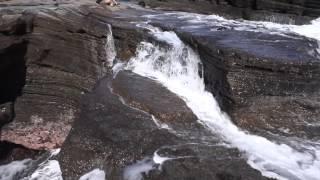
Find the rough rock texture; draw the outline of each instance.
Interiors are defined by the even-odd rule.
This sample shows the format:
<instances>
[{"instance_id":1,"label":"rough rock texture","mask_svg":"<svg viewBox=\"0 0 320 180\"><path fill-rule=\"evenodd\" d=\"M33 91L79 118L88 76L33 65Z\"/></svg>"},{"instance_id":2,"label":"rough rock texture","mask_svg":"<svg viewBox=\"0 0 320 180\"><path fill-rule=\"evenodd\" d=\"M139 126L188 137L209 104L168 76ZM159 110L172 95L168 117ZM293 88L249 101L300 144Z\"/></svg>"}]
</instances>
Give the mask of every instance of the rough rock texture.
<instances>
[{"instance_id":1,"label":"rough rock texture","mask_svg":"<svg viewBox=\"0 0 320 180\"><path fill-rule=\"evenodd\" d=\"M175 10L192 12L210 14L219 14L227 17L234 18L242 18L250 20L262 20L285 23L300 24L306 22L312 18L320 16L320 2L316 0L248 0L192 0L194 1L186 0L172 0L168 1L158 0L143 0L138 2L140 5L149 6L153 8L158 8L168 10Z\"/></svg>"},{"instance_id":2,"label":"rough rock texture","mask_svg":"<svg viewBox=\"0 0 320 180\"><path fill-rule=\"evenodd\" d=\"M275 132L282 134L319 139L319 117L320 71L320 64L319 45L317 41L292 34L279 34L279 35L260 32L255 30L240 31L221 24L212 25L208 24L194 27L192 23L184 19L174 20L177 18L172 15L163 15L163 21L159 18L151 20L153 24L167 30L173 30L186 42L187 42L197 50L203 63L206 88L213 93L223 109L230 114L234 122L245 129L249 129L255 132L259 129L264 131Z\"/></svg>"},{"instance_id":3,"label":"rough rock texture","mask_svg":"<svg viewBox=\"0 0 320 180\"><path fill-rule=\"evenodd\" d=\"M319 94L320 88L320 61L318 55L315 57L310 56L307 50L303 52L299 47L307 47L308 41L295 41L295 46L290 46L290 39L284 39L285 44L278 43L269 45L264 44L262 53L259 49L252 50L260 46L255 42L253 42L255 48L247 43L249 38L254 38L255 35L250 33L241 33L238 35L234 32L226 32L224 33L218 33L216 37L212 36L211 41L206 38L200 38L196 41L201 45L197 47L204 63L207 84L217 97L221 97L221 104L228 104L226 110L231 116L235 123L246 129L262 129L274 132L283 132L291 135L303 137L306 136L313 137L318 134L308 128L319 129L318 119L319 115L319 98L315 98ZM262 35L256 34L260 40L267 39L271 39ZM230 50L229 48L239 48L238 51ZM245 49L238 47L242 44ZM226 38L220 39L221 35ZM283 50L281 46L287 47ZM264 125L259 126L259 122ZM235 38L241 36L241 39ZM247 121L251 123L242 123Z\"/></svg>"},{"instance_id":4,"label":"rough rock texture","mask_svg":"<svg viewBox=\"0 0 320 180\"><path fill-rule=\"evenodd\" d=\"M163 171L159 171L156 164L152 164L155 168L151 173L142 175L146 179L197 179L197 177L205 177L201 179L220 180L227 178L231 180L251 180L266 179L258 172L247 165L244 159L238 151L234 149L229 149L217 144L219 141L216 136L209 132L201 126L189 126L190 122L182 124L184 130L172 129L174 121L184 121L180 119L171 119L170 123L167 120L168 129L160 128L151 117L151 115L140 110L123 103L120 96L113 94L111 90L112 84L120 84L123 78L135 80L139 79L139 87L130 87L130 93L137 94L137 100L143 103L149 104L148 100L139 98L139 94L146 93L150 96L153 92L153 96L168 97L173 98L172 103L167 104L166 113L173 113L177 105L181 105L179 98L172 94L159 84L151 80L130 73L122 72L121 77L113 79L109 77L103 79L98 83L93 92L85 96L82 104L81 113L62 148L58 158L65 180L76 179L83 174L96 168L100 168L106 172L107 179L127 179L126 170L132 166L137 165L142 162L150 162L155 151L161 156L175 158L180 157L180 159L165 162L162 167ZM152 91L147 87L157 87L161 89L156 91ZM189 109L184 109L184 111L191 113Z\"/></svg>"},{"instance_id":5,"label":"rough rock texture","mask_svg":"<svg viewBox=\"0 0 320 180\"><path fill-rule=\"evenodd\" d=\"M55 5L56 1L44 1L27 4L23 1L2 1L0 11L0 52L1 62L0 66L1 90L0 103L14 100L15 114L15 120L2 129L1 140L8 141L34 149L50 149L60 147L67 135L78 110L79 101L83 93L89 92L97 80L105 74L106 70L105 64L107 59L106 46L106 37L110 32L108 24L90 16L87 12L82 9L81 3L86 3L86 7L92 5L96 6L94 2L62 2L62 5Z\"/></svg>"}]
</instances>

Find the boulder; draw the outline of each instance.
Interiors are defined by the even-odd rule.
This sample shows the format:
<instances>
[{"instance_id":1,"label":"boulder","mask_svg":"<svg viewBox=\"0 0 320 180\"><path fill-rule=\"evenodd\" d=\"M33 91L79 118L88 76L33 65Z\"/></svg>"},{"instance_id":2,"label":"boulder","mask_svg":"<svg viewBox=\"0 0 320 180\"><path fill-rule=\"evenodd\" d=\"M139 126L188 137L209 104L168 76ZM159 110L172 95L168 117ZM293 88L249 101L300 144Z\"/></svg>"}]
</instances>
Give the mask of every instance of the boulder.
<instances>
[{"instance_id":1,"label":"boulder","mask_svg":"<svg viewBox=\"0 0 320 180\"><path fill-rule=\"evenodd\" d=\"M191 126L178 116L171 116L170 121L166 121L167 127L160 126L152 117L152 115L144 111L146 107L152 108L154 114L167 113L173 114L177 108L176 105L181 105L179 98L154 81L129 72L121 72L117 78L113 79L112 76L103 78L96 86L93 91L83 97L81 112L80 116L75 120L74 125L58 156L59 161L63 172L64 179L77 179L82 175L94 169L98 168L106 172L106 179L126 179L138 176L148 179L196 179L201 176L210 179L222 179L226 177L239 180L244 179L265 179L260 173L249 166L240 152L232 148L227 148L219 143L218 137L211 133L202 126ZM135 82L140 83L131 87L126 87L128 94L138 94L135 100L142 105L137 106L135 102L133 107L126 103L131 96L115 94L116 90L115 85L119 90L125 78L134 82L125 81L131 85ZM149 100L141 97L142 93L147 93L146 97L152 96L159 100L158 105L163 105L159 102L165 102L166 107L153 107ZM154 153L156 153L161 157L168 157L173 159L162 164L161 168L153 161ZM182 110L186 113L191 114L193 113L182 104ZM160 100L160 97L170 97L172 101ZM177 122L181 123L180 128L175 129ZM160 90L153 88L154 87L160 88Z\"/></svg>"},{"instance_id":2,"label":"boulder","mask_svg":"<svg viewBox=\"0 0 320 180\"><path fill-rule=\"evenodd\" d=\"M169 122L171 124L175 124L180 125L184 123L196 123L197 118L192 112L186 105L184 101L173 94L167 89L150 79L144 78L140 76L134 74L128 71L120 71L117 75L113 82L113 86L114 93L118 94L123 97L126 103L131 106L147 112L155 116L159 120L164 123Z\"/></svg>"}]
</instances>

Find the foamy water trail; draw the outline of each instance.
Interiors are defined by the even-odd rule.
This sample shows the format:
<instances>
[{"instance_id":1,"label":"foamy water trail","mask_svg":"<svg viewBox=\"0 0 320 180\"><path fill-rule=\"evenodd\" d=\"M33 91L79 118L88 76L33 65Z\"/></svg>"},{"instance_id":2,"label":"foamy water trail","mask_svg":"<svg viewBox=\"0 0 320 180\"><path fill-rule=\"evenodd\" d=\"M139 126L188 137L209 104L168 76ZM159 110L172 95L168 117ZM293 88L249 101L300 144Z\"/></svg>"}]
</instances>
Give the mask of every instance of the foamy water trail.
<instances>
[{"instance_id":1,"label":"foamy water trail","mask_svg":"<svg viewBox=\"0 0 320 180\"><path fill-rule=\"evenodd\" d=\"M262 21L235 20L225 19L224 17L217 15L205 15L193 13L181 12L173 12L171 13L165 13L161 15L147 15L145 16L151 19L163 19L173 16L180 20L185 22L186 26L188 23L196 25L194 27L207 25L205 26L212 27L211 31L217 30L214 27L218 26L240 31L248 31L261 32L270 34L287 35L291 33L295 33L304 36L315 39L320 40L320 18L311 21L310 24L302 25L295 25L281 24L272 22Z\"/></svg>"},{"instance_id":2,"label":"foamy water trail","mask_svg":"<svg viewBox=\"0 0 320 180\"><path fill-rule=\"evenodd\" d=\"M202 123L209 127L215 133L220 134L223 139L239 149L240 151L244 152L248 159L248 164L261 172L264 176L282 179L292 180L296 179L315 180L320 178L320 147L315 144L314 146L304 146L307 150L303 152L298 151L286 144L278 144L262 137L246 133L233 124L229 117L221 111L213 95L205 90L204 80L199 76L201 64L198 54L180 40L174 32L163 32L156 28L151 28L149 25L148 29L152 29L151 34L160 41L163 41L169 44L171 48L162 48L147 42L142 42L137 49L136 56L130 60L126 68L140 75L154 79L160 82L170 90L180 96L192 110Z\"/></svg>"},{"instance_id":3,"label":"foamy water trail","mask_svg":"<svg viewBox=\"0 0 320 180\"><path fill-rule=\"evenodd\" d=\"M106 175L104 171L99 169L95 169L85 174L78 179L80 180L105 180L105 177Z\"/></svg>"}]
</instances>

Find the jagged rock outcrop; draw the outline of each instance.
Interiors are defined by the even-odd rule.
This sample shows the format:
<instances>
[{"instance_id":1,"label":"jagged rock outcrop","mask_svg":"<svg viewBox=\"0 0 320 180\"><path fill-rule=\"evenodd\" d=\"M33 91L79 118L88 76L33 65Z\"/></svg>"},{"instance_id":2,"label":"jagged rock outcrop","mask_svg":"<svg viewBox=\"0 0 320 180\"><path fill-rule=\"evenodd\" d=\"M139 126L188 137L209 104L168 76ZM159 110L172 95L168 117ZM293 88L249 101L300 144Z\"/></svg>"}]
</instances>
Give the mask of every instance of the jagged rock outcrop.
<instances>
[{"instance_id":1,"label":"jagged rock outcrop","mask_svg":"<svg viewBox=\"0 0 320 180\"><path fill-rule=\"evenodd\" d=\"M0 104L9 101L14 102L15 116L13 121L2 128L1 141L9 141L33 149L50 149L60 147L68 134L72 123L79 109L79 102L83 94L91 90L96 81L106 74L107 48L106 50L107 36L110 32L108 24L87 14L88 12L81 10L81 4L98 7L94 2L86 1L68 1L57 5L55 1L41 1L29 4L22 1L6 1L1 4L0 27L0 55L1 59L0 68L1 87Z\"/></svg>"}]
</instances>

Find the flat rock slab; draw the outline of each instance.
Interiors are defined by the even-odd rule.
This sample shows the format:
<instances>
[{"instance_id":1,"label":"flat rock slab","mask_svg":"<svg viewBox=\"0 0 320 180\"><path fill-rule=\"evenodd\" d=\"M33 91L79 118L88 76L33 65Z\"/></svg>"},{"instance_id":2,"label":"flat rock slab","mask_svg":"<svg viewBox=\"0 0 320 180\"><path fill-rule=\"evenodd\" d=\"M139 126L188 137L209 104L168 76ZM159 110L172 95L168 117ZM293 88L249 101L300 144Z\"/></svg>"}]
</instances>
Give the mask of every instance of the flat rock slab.
<instances>
[{"instance_id":1,"label":"flat rock slab","mask_svg":"<svg viewBox=\"0 0 320 180\"><path fill-rule=\"evenodd\" d=\"M256 133L271 133L278 134L290 137L294 137L294 136L306 139L312 140L316 142L320 139L320 124L319 120L320 112L320 100L318 95L315 95L308 98L302 97L280 97L276 96L254 97L251 102L236 110L233 115L235 117L235 121L239 127L250 130Z\"/></svg>"},{"instance_id":2,"label":"flat rock slab","mask_svg":"<svg viewBox=\"0 0 320 180\"><path fill-rule=\"evenodd\" d=\"M114 92L124 98L127 103L131 106L145 111L153 115L162 122L172 124L195 123L197 120L197 118L187 106L184 101L172 93L167 89L158 83L150 79L139 76L131 72L127 71L120 71L116 76L114 80L112 85Z\"/></svg>"}]
</instances>

